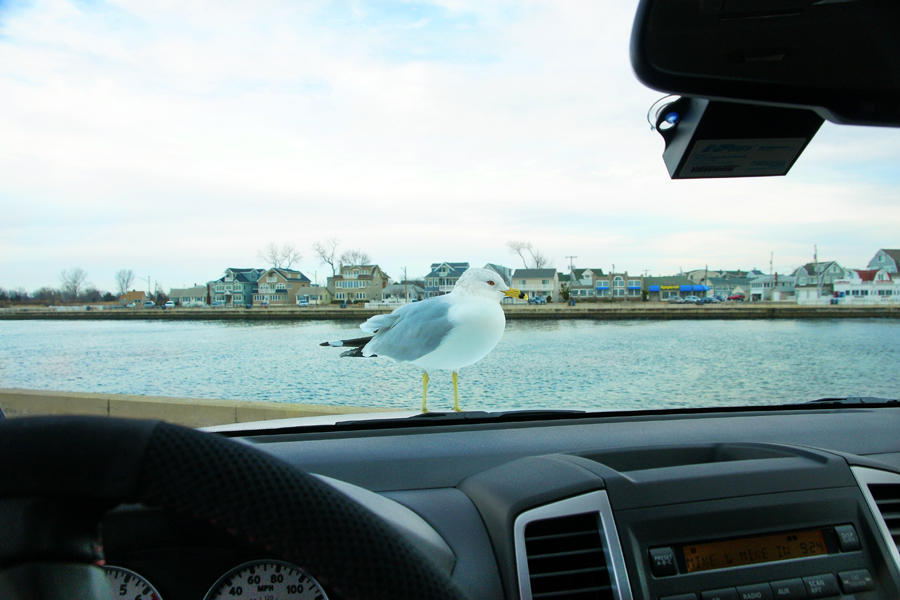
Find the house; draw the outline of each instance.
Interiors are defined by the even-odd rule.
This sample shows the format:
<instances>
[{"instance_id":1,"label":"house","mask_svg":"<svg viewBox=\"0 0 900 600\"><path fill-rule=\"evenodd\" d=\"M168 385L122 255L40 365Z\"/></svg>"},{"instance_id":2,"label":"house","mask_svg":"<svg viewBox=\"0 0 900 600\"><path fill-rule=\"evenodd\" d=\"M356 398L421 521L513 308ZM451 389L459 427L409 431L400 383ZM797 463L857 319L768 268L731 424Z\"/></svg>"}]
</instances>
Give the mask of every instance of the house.
<instances>
[{"instance_id":1,"label":"house","mask_svg":"<svg viewBox=\"0 0 900 600\"><path fill-rule=\"evenodd\" d=\"M441 263L432 263L430 267L430 272L424 277L425 291L427 297L442 295L450 292L459 278L470 266L468 262L443 262Z\"/></svg>"},{"instance_id":2,"label":"house","mask_svg":"<svg viewBox=\"0 0 900 600\"><path fill-rule=\"evenodd\" d=\"M746 298L750 298L752 291L752 280L760 275L748 275L746 271L742 277L734 273L716 277L709 277L703 284L713 296L728 297L734 295L742 295Z\"/></svg>"},{"instance_id":3,"label":"house","mask_svg":"<svg viewBox=\"0 0 900 600\"><path fill-rule=\"evenodd\" d=\"M389 276L383 272L378 265L341 265L340 273L327 279L327 287L332 297L332 301L341 303L348 302L357 302L378 301L382 300L384 288L389 284Z\"/></svg>"},{"instance_id":4,"label":"house","mask_svg":"<svg viewBox=\"0 0 900 600\"><path fill-rule=\"evenodd\" d=\"M332 297L327 287L316 284L314 284L302 289L297 295L296 301L298 306L326 305L331 303Z\"/></svg>"},{"instance_id":5,"label":"house","mask_svg":"<svg viewBox=\"0 0 900 600\"><path fill-rule=\"evenodd\" d=\"M119 304L124 306L133 303L142 305L147 298L146 292L142 291L133 290L119 296L118 301Z\"/></svg>"},{"instance_id":6,"label":"house","mask_svg":"<svg viewBox=\"0 0 900 600\"><path fill-rule=\"evenodd\" d=\"M411 282L405 282L403 283L397 283L386 286L383 291L382 298L385 302L402 303L423 300L426 293L424 287Z\"/></svg>"},{"instance_id":7,"label":"house","mask_svg":"<svg viewBox=\"0 0 900 600\"><path fill-rule=\"evenodd\" d=\"M171 288L168 295L169 297L176 305L184 307L205 306L208 304L208 288L204 285L196 285L186 288Z\"/></svg>"},{"instance_id":8,"label":"house","mask_svg":"<svg viewBox=\"0 0 900 600\"><path fill-rule=\"evenodd\" d=\"M750 279L750 293L749 297L750 301L776 301L794 300L795 293L794 284L794 278L789 275L776 274L768 274L758 275Z\"/></svg>"},{"instance_id":9,"label":"house","mask_svg":"<svg viewBox=\"0 0 900 600\"><path fill-rule=\"evenodd\" d=\"M900 249L879 249L867 265L867 269L872 270L884 269L886 272L891 274L900 273Z\"/></svg>"},{"instance_id":10,"label":"house","mask_svg":"<svg viewBox=\"0 0 900 600\"><path fill-rule=\"evenodd\" d=\"M257 280L258 288L257 292L253 297L254 303L265 303L271 306L277 305L288 306L298 305L301 296L308 296L311 282L309 278L300 271L290 269L273 267L263 272Z\"/></svg>"},{"instance_id":11,"label":"house","mask_svg":"<svg viewBox=\"0 0 900 600\"><path fill-rule=\"evenodd\" d=\"M223 277L208 283L211 305L222 305L241 306L252 305L253 297L257 292L259 278L265 270L258 268L227 268Z\"/></svg>"},{"instance_id":12,"label":"house","mask_svg":"<svg viewBox=\"0 0 900 600\"><path fill-rule=\"evenodd\" d=\"M643 277L644 288L647 292L647 299L653 301L667 301L674 297L681 297L698 294L700 290L695 291L695 287L699 288L706 287L695 283L685 275L670 275L666 276Z\"/></svg>"},{"instance_id":13,"label":"house","mask_svg":"<svg viewBox=\"0 0 900 600\"><path fill-rule=\"evenodd\" d=\"M869 269L865 270L849 269L844 279L834 281L832 296L838 298L838 304L869 304L900 303L900 274L889 272L886 267L879 269Z\"/></svg>"},{"instance_id":14,"label":"house","mask_svg":"<svg viewBox=\"0 0 900 600\"><path fill-rule=\"evenodd\" d=\"M581 299L588 299L597 297L596 280L605 277L601 268L573 268L569 274L564 278L560 275L560 281L565 281L568 287L570 298Z\"/></svg>"},{"instance_id":15,"label":"house","mask_svg":"<svg viewBox=\"0 0 900 600\"><path fill-rule=\"evenodd\" d=\"M611 273L595 278L595 288L597 297L603 299L617 299L622 300L637 299L641 299L643 286L643 276L635 275L629 275L627 272Z\"/></svg>"},{"instance_id":16,"label":"house","mask_svg":"<svg viewBox=\"0 0 900 600\"><path fill-rule=\"evenodd\" d=\"M851 274L835 261L817 261L819 262L808 263L796 269L792 275L794 279L795 293L798 304L814 304L828 302L833 293L833 283L837 280L847 279Z\"/></svg>"},{"instance_id":17,"label":"house","mask_svg":"<svg viewBox=\"0 0 900 600\"><path fill-rule=\"evenodd\" d=\"M516 269L513 274L511 287L518 289L526 294L531 298L536 297L547 298L551 301L555 302L559 302L559 289L560 285L556 269L545 269ZM524 300L515 300L516 303L526 302Z\"/></svg>"}]
</instances>

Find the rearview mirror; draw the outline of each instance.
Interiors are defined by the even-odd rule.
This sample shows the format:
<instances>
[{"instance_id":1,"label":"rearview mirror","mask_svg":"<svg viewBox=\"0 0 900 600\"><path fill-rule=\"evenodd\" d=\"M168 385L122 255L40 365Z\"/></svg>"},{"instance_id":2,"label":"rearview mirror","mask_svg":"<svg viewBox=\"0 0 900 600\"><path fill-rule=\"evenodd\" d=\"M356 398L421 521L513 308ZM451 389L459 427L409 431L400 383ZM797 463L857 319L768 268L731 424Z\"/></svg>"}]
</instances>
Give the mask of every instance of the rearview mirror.
<instances>
[{"instance_id":1,"label":"rearview mirror","mask_svg":"<svg viewBox=\"0 0 900 600\"><path fill-rule=\"evenodd\" d=\"M900 22L900 3L896 0L640 0L631 37L631 62L638 78L651 88L680 95L810 108L829 121L851 124L900 126L900 36L896 30Z\"/></svg>"}]
</instances>

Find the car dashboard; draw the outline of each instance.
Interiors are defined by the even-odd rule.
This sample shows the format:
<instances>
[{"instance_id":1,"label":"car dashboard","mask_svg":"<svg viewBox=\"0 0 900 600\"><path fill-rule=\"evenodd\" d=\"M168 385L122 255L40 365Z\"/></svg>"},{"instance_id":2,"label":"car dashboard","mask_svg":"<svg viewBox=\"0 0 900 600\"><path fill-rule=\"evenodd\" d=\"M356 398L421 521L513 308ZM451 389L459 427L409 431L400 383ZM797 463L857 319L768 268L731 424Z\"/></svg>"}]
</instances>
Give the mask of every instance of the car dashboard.
<instances>
[{"instance_id":1,"label":"car dashboard","mask_svg":"<svg viewBox=\"0 0 900 600\"><path fill-rule=\"evenodd\" d=\"M320 477L393 523L449 574L472 599L591 598L690 600L797 598L900 598L900 558L897 551L900 499L900 411L890 407L833 407L781 410L737 410L595 415L519 421L392 426L378 422L362 427L233 432L228 435ZM108 514L102 524L106 563L134 571L153 584L162 600L200 599L227 570L254 560L277 559L206 524L191 522L145 506L122 506Z\"/></svg>"}]
</instances>

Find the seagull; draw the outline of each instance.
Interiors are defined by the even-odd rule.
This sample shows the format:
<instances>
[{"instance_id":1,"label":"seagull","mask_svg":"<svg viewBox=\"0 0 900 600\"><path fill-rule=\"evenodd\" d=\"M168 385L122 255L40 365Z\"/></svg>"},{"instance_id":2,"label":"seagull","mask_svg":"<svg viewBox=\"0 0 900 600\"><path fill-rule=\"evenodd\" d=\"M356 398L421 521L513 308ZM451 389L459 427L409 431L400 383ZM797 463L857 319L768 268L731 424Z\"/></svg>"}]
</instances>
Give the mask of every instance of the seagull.
<instances>
[{"instance_id":1,"label":"seagull","mask_svg":"<svg viewBox=\"0 0 900 600\"><path fill-rule=\"evenodd\" d=\"M359 338L322 342L320 346L351 347L341 357L363 357L386 356L398 362L411 363L423 369L422 413L427 412L428 371L439 369L452 371L454 410L459 412L458 389L458 370L479 361L492 351L502 336L505 326L505 316L499 302L505 297L527 299L527 295L517 289L509 288L494 270L483 268L469 268L459 278L450 293L401 306L390 313L373 316L359 326L369 336Z\"/></svg>"}]
</instances>

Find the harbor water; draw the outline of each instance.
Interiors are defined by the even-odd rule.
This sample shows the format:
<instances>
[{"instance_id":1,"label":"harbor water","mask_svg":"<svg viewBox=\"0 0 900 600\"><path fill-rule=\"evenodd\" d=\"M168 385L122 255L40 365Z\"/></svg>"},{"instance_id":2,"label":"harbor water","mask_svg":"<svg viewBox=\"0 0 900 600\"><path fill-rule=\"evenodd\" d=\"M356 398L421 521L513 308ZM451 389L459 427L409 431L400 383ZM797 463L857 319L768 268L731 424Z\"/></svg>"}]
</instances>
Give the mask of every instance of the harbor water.
<instances>
[{"instance_id":1,"label":"harbor water","mask_svg":"<svg viewBox=\"0 0 900 600\"><path fill-rule=\"evenodd\" d=\"M666 407L729 406L801 402L823 397L868 396L900 398L900 319L822 319L818 320L676 321L509 321L502 341L488 357L459 373L460 403L466 410L557 409L615 410ZM421 402L421 370L383 358L339 358L340 349L319 347L321 341L360 336L356 324L343 321L267 322L191 321L0 321L0 387L69 391L418 409ZM446 411L453 405L450 372L430 374L429 409Z\"/></svg>"}]
</instances>

